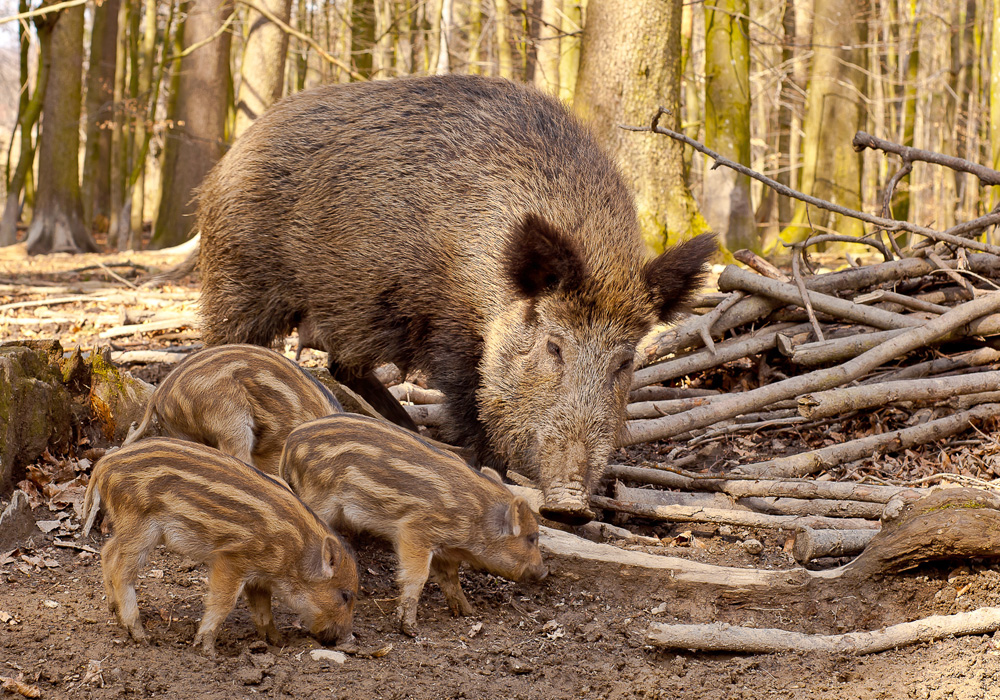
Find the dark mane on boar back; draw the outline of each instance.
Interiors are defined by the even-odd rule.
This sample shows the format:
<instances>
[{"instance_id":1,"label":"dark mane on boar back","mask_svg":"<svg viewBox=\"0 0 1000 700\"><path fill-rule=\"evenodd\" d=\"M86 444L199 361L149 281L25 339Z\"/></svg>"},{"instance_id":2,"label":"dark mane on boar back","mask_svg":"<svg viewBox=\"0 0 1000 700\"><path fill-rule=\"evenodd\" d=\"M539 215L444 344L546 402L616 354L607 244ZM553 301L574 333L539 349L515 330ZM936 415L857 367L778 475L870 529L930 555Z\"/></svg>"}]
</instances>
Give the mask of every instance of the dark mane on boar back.
<instances>
[{"instance_id":1,"label":"dark mane on boar back","mask_svg":"<svg viewBox=\"0 0 1000 700\"><path fill-rule=\"evenodd\" d=\"M203 328L206 342L269 344L298 327L302 344L328 352L331 371L403 424L409 418L371 374L383 361L426 371L447 397L448 439L474 448L479 462L502 472L509 467L535 478L545 493L544 515L573 522L593 517L587 505L621 429L637 343L656 321L667 320L701 282L704 264L716 244L711 236L699 237L650 261L641 239L633 197L612 160L598 146L590 134L558 101L527 86L492 78L452 75L323 86L287 97L259 118L209 174L199 192Z\"/></svg>"}]
</instances>

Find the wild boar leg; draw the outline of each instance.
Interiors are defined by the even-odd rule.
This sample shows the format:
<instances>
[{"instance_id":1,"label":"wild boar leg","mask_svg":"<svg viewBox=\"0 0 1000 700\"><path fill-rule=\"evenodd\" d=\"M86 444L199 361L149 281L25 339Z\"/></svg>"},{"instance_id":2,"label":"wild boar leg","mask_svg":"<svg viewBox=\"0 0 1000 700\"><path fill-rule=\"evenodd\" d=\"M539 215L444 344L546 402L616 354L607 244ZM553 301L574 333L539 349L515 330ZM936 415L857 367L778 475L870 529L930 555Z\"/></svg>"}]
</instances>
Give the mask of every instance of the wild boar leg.
<instances>
[{"instance_id":1,"label":"wild boar leg","mask_svg":"<svg viewBox=\"0 0 1000 700\"><path fill-rule=\"evenodd\" d=\"M397 574L400 596L397 613L401 632L411 637L416 636L416 627L417 605L423 587L429 575L432 555L427 547L407 540L404 534L399 540L396 548L399 561L399 570Z\"/></svg>"},{"instance_id":2,"label":"wild boar leg","mask_svg":"<svg viewBox=\"0 0 1000 700\"><path fill-rule=\"evenodd\" d=\"M413 432L419 432L416 424L400 403L385 387L372 371L360 375L340 367L335 361L329 359L328 368L332 376L338 381L359 394L384 417L390 421Z\"/></svg>"},{"instance_id":3,"label":"wild boar leg","mask_svg":"<svg viewBox=\"0 0 1000 700\"><path fill-rule=\"evenodd\" d=\"M252 422L241 422L237 424L230 424L213 426L216 435L220 436L219 440L218 449L222 452L233 456L247 464L254 465L252 453L255 439Z\"/></svg>"},{"instance_id":4,"label":"wild boar leg","mask_svg":"<svg viewBox=\"0 0 1000 700\"><path fill-rule=\"evenodd\" d=\"M243 584L243 579L228 568L220 556L212 561L209 568L209 590L205 600L205 612L194 640L194 646L202 646L202 651L210 657L215 658L215 644L218 628L235 606Z\"/></svg>"},{"instance_id":5,"label":"wild boar leg","mask_svg":"<svg viewBox=\"0 0 1000 700\"><path fill-rule=\"evenodd\" d=\"M460 562L447 560L436 557L432 560L431 572L441 589L449 605L450 610L454 616L466 616L474 613L474 609L467 599L461 586L458 574Z\"/></svg>"},{"instance_id":6,"label":"wild boar leg","mask_svg":"<svg viewBox=\"0 0 1000 700\"><path fill-rule=\"evenodd\" d=\"M275 627L272 613L271 600L272 594L270 589L264 586L248 584L244 589L251 612L252 618L259 634L267 640L271 645L280 646L283 642L282 637Z\"/></svg>"}]
</instances>

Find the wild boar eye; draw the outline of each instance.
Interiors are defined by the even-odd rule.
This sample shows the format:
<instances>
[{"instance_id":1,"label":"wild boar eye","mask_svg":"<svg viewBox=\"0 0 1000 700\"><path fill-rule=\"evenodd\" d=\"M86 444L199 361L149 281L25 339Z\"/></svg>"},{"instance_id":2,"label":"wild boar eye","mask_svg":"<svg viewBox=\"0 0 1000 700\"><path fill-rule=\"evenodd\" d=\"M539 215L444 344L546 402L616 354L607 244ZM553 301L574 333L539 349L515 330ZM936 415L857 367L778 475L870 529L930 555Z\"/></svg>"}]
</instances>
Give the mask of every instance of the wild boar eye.
<instances>
[{"instance_id":1,"label":"wild boar eye","mask_svg":"<svg viewBox=\"0 0 1000 700\"><path fill-rule=\"evenodd\" d=\"M632 359L626 359L621 362L620 366L615 370L619 373L625 372L632 367L633 363Z\"/></svg>"},{"instance_id":2,"label":"wild boar eye","mask_svg":"<svg viewBox=\"0 0 1000 700\"><path fill-rule=\"evenodd\" d=\"M539 537L537 533L533 533L529 535L528 534L527 539L530 545L534 546L537 545Z\"/></svg>"},{"instance_id":3,"label":"wild boar eye","mask_svg":"<svg viewBox=\"0 0 1000 700\"><path fill-rule=\"evenodd\" d=\"M562 362L562 355L560 346L550 339L547 343L547 350L549 354L556 358L558 361Z\"/></svg>"}]
</instances>

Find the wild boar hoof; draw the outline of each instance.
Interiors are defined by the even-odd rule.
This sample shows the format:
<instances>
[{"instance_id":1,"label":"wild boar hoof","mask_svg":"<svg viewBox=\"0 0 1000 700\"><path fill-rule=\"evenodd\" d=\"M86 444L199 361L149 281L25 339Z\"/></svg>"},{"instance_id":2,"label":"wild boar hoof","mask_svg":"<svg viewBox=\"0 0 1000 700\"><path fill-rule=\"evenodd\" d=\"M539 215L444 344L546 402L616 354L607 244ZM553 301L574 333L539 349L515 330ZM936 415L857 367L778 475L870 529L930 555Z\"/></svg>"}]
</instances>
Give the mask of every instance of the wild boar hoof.
<instances>
[{"instance_id":1,"label":"wild boar hoof","mask_svg":"<svg viewBox=\"0 0 1000 700\"><path fill-rule=\"evenodd\" d=\"M411 637L417 637L417 627L415 619L408 619L408 615L400 618L399 625L400 632L405 635Z\"/></svg>"},{"instance_id":2,"label":"wild boar hoof","mask_svg":"<svg viewBox=\"0 0 1000 700\"><path fill-rule=\"evenodd\" d=\"M540 516L554 521L574 526L584 524L596 518L596 514L588 507L579 501L559 501L561 502L547 503L543 504L539 510Z\"/></svg>"},{"instance_id":3,"label":"wild boar hoof","mask_svg":"<svg viewBox=\"0 0 1000 700\"><path fill-rule=\"evenodd\" d=\"M129 634L133 641L139 644L146 645L150 644L148 636L139 625L128 628Z\"/></svg>"}]
</instances>

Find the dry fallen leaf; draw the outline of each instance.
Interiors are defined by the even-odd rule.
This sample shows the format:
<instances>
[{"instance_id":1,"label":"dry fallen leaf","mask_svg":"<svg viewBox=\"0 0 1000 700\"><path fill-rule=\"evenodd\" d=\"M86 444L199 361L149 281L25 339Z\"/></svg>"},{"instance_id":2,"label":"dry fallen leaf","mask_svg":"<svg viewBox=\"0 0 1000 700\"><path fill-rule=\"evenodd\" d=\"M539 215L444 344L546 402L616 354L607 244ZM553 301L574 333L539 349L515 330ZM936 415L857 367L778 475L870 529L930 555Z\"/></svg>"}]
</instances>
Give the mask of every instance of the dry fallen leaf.
<instances>
[{"instance_id":1,"label":"dry fallen leaf","mask_svg":"<svg viewBox=\"0 0 1000 700\"><path fill-rule=\"evenodd\" d=\"M41 689L27 684L18 679L0 676L0 687L1 689L17 693L24 697L33 698L37 698L41 696Z\"/></svg>"}]
</instances>

